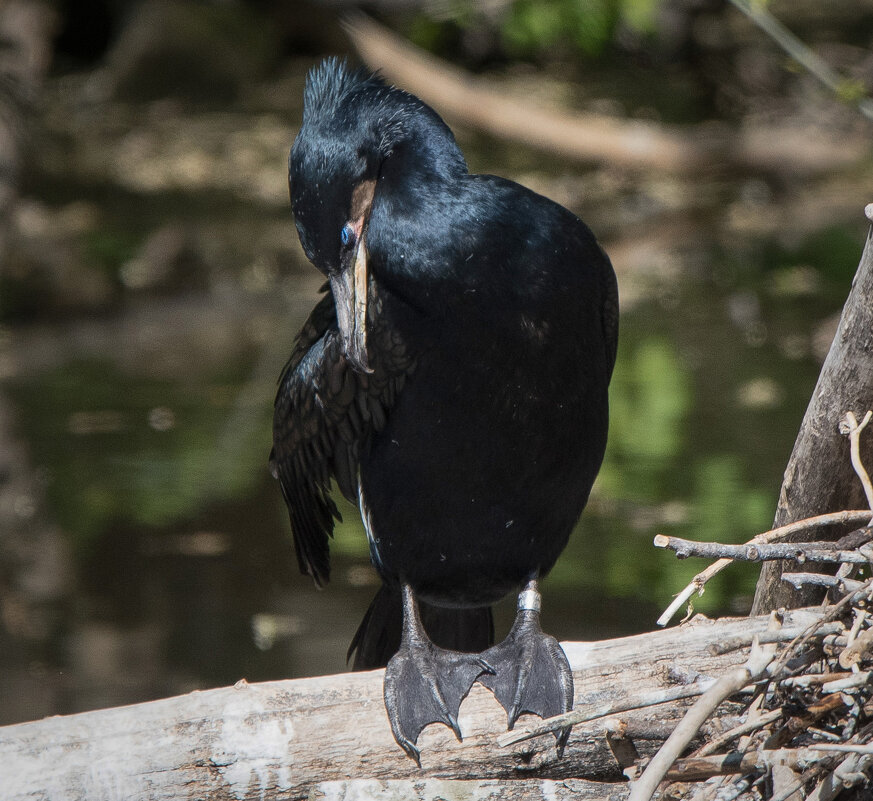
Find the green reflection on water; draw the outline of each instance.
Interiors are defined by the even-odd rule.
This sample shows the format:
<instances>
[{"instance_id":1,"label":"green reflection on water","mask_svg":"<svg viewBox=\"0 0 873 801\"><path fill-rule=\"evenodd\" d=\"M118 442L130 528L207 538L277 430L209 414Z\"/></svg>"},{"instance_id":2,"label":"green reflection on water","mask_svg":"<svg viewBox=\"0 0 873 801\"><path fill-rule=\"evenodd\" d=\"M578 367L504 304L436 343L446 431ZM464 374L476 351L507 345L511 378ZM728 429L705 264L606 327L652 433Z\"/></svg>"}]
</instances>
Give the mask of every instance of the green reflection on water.
<instances>
[{"instance_id":1,"label":"green reflection on water","mask_svg":"<svg viewBox=\"0 0 873 801\"><path fill-rule=\"evenodd\" d=\"M241 382L233 373L201 380L159 380L126 373L105 362L83 361L66 364L40 377L38 381L18 384L10 388L22 414L36 462L44 467L48 479L46 489L53 512L81 549L87 550L118 523L130 523L157 528L194 516L209 503L237 498L250 491L265 473L272 414L267 404L247 411L245 415L233 414ZM229 421L236 423L237 430L229 430Z\"/></svg>"},{"instance_id":2,"label":"green reflection on water","mask_svg":"<svg viewBox=\"0 0 873 801\"><path fill-rule=\"evenodd\" d=\"M610 429L607 455L598 480L599 491L612 498L659 499L664 495L664 472L679 453L684 440L685 423L692 401L689 375L677 357L675 346L660 336L640 341L631 341L629 336L621 340L615 374L610 389Z\"/></svg>"}]
</instances>

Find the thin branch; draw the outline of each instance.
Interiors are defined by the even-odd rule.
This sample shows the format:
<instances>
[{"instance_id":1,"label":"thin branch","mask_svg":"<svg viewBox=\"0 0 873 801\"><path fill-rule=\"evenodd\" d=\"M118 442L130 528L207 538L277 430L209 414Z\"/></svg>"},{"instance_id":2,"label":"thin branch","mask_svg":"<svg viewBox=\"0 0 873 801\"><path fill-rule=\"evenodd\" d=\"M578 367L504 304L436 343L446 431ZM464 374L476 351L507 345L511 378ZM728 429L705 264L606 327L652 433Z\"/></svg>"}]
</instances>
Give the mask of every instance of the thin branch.
<instances>
[{"instance_id":1,"label":"thin branch","mask_svg":"<svg viewBox=\"0 0 873 801\"><path fill-rule=\"evenodd\" d=\"M711 542L700 542L659 534L654 539L654 547L674 549L678 558L698 557L703 558L725 558L743 561L763 561L791 559L802 563L808 561L815 562L868 564L869 560L867 556L857 551L838 550L834 542L827 541L800 543L754 544L744 545L728 545Z\"/></svg>"},{"instance_id":2,"label":"thin branch","mask_svg":"<svg viewBox=\"0 0 873 801\"><path fill-rule=\"evenodd\" d=\"M822 636L843 632L842 624L818 620L804 628L794 627L762 632L756 635L748 634L726 638L718 642L712 643L706 648L711 655L719 655L751 646L756 636L760 644L771 643L793 642L808 633L810 629L814 627L815 635Z\"/></svg>"},{"instance_id":3,"label":"thin branch","mask_svg":"<svg viewBox=\"0 0 873 801\"><path fill-rule=\"evenodd\" d=\"M853 411L848 411L840 423L839 429L841 433L850 437L850 449L851 463L863 486L870 510L873 510L873 485L861 459L860 452L860 435L873 417L873 411L868 410L862 421L858 423Z\"/></svg>"},{"instance_id":4,"label":"thin branch","mask_svg":"<svg viewBox=\"0 0 873 801\"><path fill-rule=\"evenodd\" d=\"M832 681L822 685L821 690L824 693L840 693L845 691L864 687L870 682L873 671L852 673L849 677Z\"/></svg>"},{"instance_id":5,"label":"thin branch","mask_svg":"<svg viewBox=\"0 0 873 801\"><path fill-rule=\"evenodd\" d=\"M873 120L873 100L864 95L862 85L841 75L799 39L765 8L765 3L746 0L731 0L732 4L745 14L793 58L833 92L842 101L853 105L866 117Z\"/></svg>"},{"instance_id":6,"label":"thin branch","mask_svg":"<svg viewBox=\"0 0 873 801\"><path fill-rule=\"evenodd\" d=\"M824 514L791 523L760 534L748 541L748 545L774 542L790 536L798 532L829 525L842 525L867 521L870 514L868 510L851 510ZM657 621L658 626L666 626L680 608L695 592L702 595L706 583L734 561L723 557L696 575L691 581L677 596Z\"/></svg>"},{"instance_id":7,"label":"thin branch","mask_svg":"<svg viewBox=\"0 0 873 801\"><path fill-rule=\"evenodd\" d=\"M837 575L803 572L796 572L792 573L783 573L781 579L786 582L791 583L794 587L799 588L805 585L814 585L828 587L841 587L845 591L850 592L858 589L862 586L862 582Z\"/></svg>"},{"instance_id":8,"label":"thin branch","mask_svg":"<svg viewBox=\"0 0 873 801\"><path fill-rule=\"evenodd\" d=\"M830 673L812 674L806 674L798 676L790 676L780 681L780 686L787 688L791 688L795 687L802 688L808 688L815 685L819 685L846 678L855 674L847 672L839 673L828 672Z\"/></svg>"},{"instance_id":9,"label":"thin branch","mask_svg":"<svg viewBox=\"0 0 873 801\"><path fill-rule=\"evenodd\" d=\"M802 770L821 760L821 754L817 753L818 747L806 747L795 749L782 749L755 751L744 754L735 751L728 754L703 757L690 757L677 760L664 777L673 781L701 781L715 776L737 774L743 775L768 770L776 763L798 768ZM632 794L627 801L634 799Z\"/></svg>"},{"instance_id":10,"label":"thin branch","mask_svg":"<svg viewBox=\"0 0 873 801\"><path fill-rule=\"evenodd\" d=\"M536 726L509 731L497 738L497 743L501 748L539 736L552 733L569 725L575 725L611 715L631 711L700 695L715 684L715 679L705 679L692 684L672 687L644 694L635 698L616 703L603 705L592 708L577 708L567 713L546 719Z\"/></svg>"},{"instance_id":11,"label":"thin branch","mask_svg":"<svg viewBox=\"0 0 873 801\"><path fill-rule=\"evenodd\" d=\"M716 752L725 745L738 737L745 735L764 727L782 718L784 710L781 707L749 720L723 733L700 748L694 756L701 757L707 756Z\"/></svg>"},{"instance_id":12,"label":"thin branch","mask_svg":"<svg viewBox=\"0 0 873 801\"><path fill-rule=\"evenodd\" d=\"M825 744L810 746L808 747L817 750L839 752L853 753L869 755L873 755L873 743L864 744L848 743L835 743L833 744Z\"/></svg>"}]
</instances>

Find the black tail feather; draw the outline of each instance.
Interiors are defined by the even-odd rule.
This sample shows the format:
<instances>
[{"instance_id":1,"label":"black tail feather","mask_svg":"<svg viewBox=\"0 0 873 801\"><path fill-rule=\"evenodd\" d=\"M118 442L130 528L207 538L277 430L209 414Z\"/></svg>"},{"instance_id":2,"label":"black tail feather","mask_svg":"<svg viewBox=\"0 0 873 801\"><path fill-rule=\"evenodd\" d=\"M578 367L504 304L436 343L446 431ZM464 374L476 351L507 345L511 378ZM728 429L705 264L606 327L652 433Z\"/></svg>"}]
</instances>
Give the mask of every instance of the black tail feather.
<instances>
[{"instance_id":1,"label":"black tail feather","mask_svg":"<svg viewBox=\"0 0 873 801\"><path fill-rule=\"evenodd\" d=\"M402 629L402 609L400 589L383 584L372 601L349 647L347 659L353 660L352 667L355 671L384 667L399 648ZM481 653L494 643L494 628L491 607L461 608L438 607L419 601L419 609L424 627L432 642L442 648L466 652Z\"/></svg>"}]
</instances>

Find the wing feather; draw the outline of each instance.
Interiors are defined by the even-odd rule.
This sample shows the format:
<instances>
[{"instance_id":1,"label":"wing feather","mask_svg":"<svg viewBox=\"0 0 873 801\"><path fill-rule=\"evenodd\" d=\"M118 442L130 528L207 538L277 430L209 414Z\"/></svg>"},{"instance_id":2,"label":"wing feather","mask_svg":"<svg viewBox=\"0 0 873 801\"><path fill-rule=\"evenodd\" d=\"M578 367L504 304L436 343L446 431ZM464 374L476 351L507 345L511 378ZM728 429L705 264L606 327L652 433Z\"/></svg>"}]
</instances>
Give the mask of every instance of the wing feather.
<instances>
[{"instance_id":1,"label":"wing feather","mask_svg":"<svg viewBox=\"0 0 873 801\"><path fill-rule=\"evenodd\" d=\"M317 304L298 337L294 349L282 373L274 407L274 428L271 470L280 483L289 513L297 558L301 572L311 575L319 587L330 578L329 539L340 515L330 495L332 478L344 496L357 505L359 456L369 436L382 428L404 378L415 366L397 333L381 323L379 313L381 306L371 286L369 328L371 374L357 373L345 359L332 296L329 291Z\"/></svg>"}]
</instances>

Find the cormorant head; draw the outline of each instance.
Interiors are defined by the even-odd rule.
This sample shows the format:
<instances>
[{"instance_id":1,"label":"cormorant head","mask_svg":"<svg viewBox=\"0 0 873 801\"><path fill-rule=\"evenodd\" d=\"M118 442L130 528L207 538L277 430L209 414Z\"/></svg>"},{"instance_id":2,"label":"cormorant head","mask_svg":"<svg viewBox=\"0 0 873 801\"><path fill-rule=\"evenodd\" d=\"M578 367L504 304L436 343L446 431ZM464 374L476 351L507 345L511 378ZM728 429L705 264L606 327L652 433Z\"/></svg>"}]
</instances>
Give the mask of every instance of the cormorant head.
<instances>
[{"instance_id":1,"label":"cormorant head","mask_svg":"<svg viewBox=\"0 0 873 801\"><path fill-rule=\"evenodd\" d=\"M300 240L308 258L330 281L347 358L360 370L368 371L366 344L366 319L368 274L366 237L370 214L377 193L384 191L384 170L390 158L403 165L394 173L466 171L466 165L450 131L435 112L412 95L385 84L381 78L364 70L349 70L342 61L330 57L309 73L305 90L302 126L292 146L289 161L289 184L291 203Z\"/></svg>"},{"instance_id":2,"label":"cormorant head","mask_svg":"<svg viewBox=\"0 0 873 801\"><path fill-rule=\"evenodd\" d=\"M379 164L379 145L371 114L365 116L361 111L372 107L387 88L380 79L361 70L349 71L339 59L329 58L309 73L304 94L304 108L302 125L292 147L289 160L289 189L297 230L306 255L320 271L329 276L340 268L343 229L352 215L351 202L354 189L368 180L375 179Z\"/></svg>"}]
</instances>

